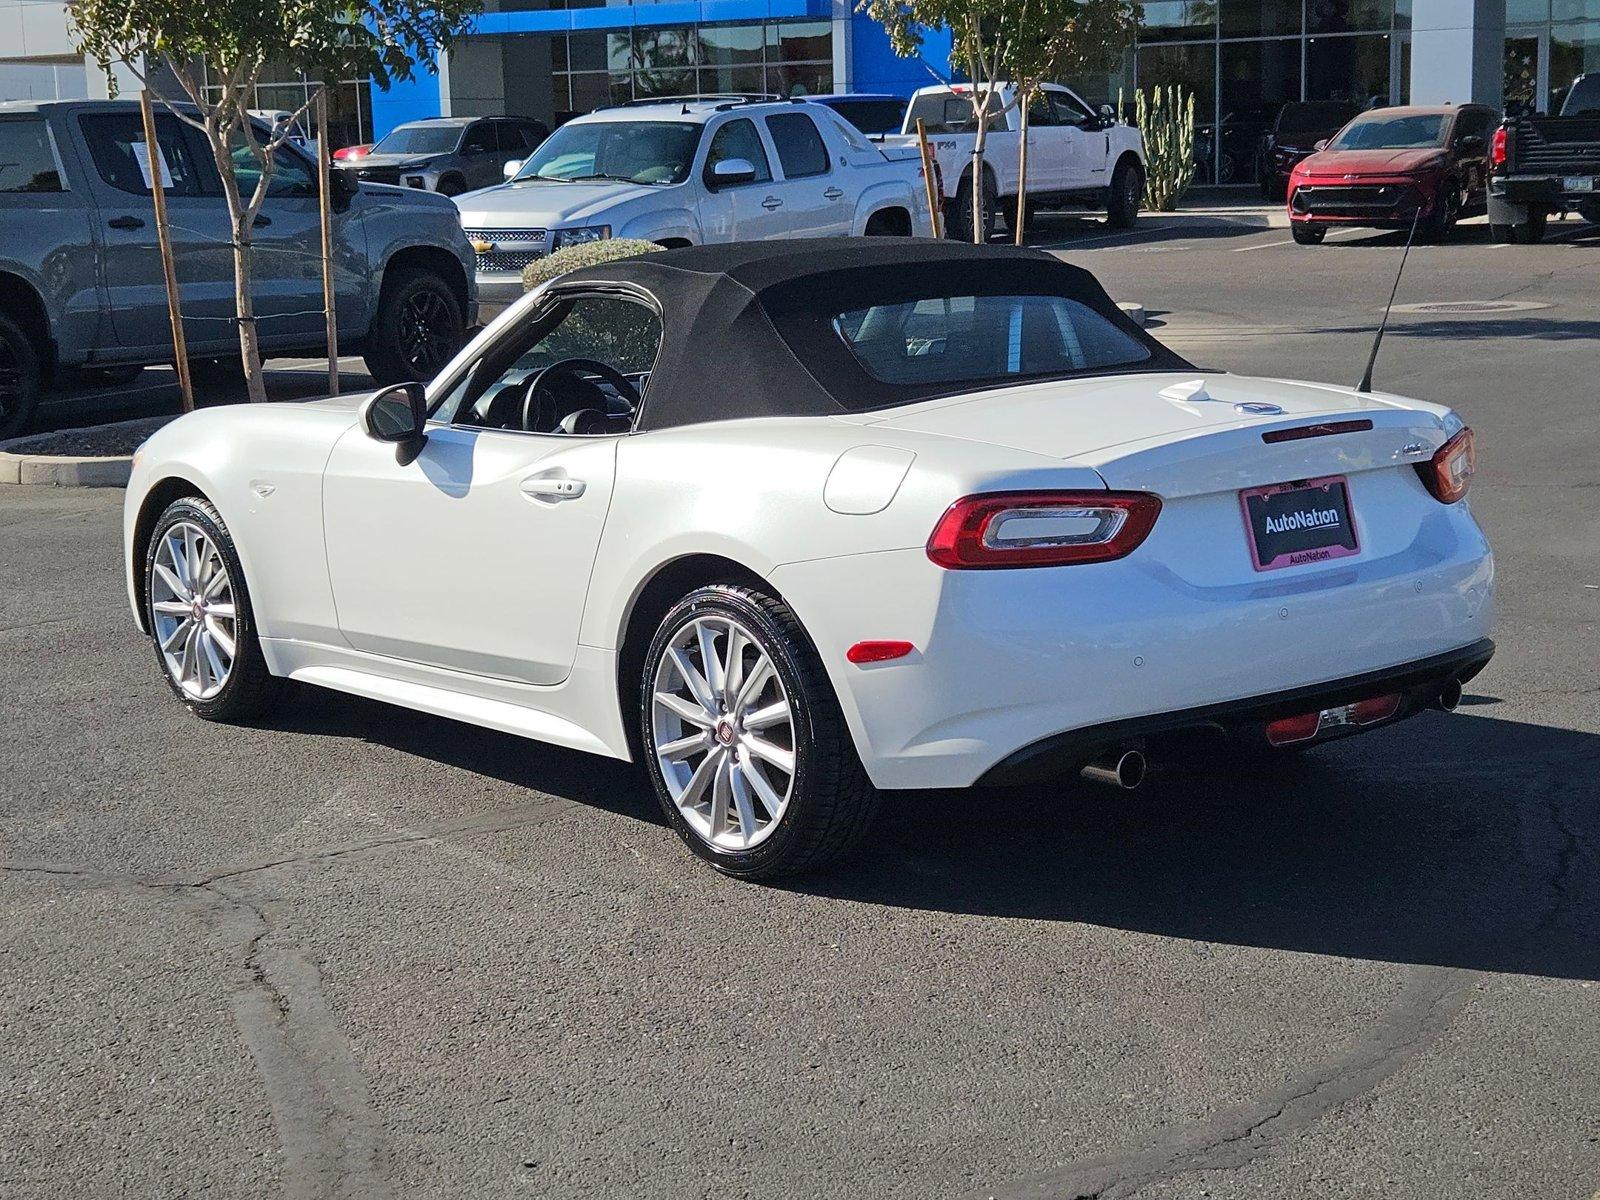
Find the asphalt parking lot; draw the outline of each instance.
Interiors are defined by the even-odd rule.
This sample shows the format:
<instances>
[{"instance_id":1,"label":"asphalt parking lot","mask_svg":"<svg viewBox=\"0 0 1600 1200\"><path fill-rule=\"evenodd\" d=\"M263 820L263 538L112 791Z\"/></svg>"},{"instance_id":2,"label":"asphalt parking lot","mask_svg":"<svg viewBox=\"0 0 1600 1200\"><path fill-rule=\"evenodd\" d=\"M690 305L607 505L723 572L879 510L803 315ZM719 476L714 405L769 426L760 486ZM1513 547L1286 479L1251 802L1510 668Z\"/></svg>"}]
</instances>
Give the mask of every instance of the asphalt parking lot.
<instances>
[{"instance_id":1,"label":"asphalt parking lot","mask_svg":"<svg viewBox=\"0 0 1600 1200\"><path fill-rule=\"evenodd\" d=\"M863 859L783 888L733 884L698 866L659 818L646 787L624 766L332 693L300 689L271 720L247 729L205 725L172 702L128 613L118 565L120 492L0 487L0 1197L446 1197L1573 1197L1600 1195L1600 317L1600 232L1568 222L1540 247L1494 247L1480 225L1415 252L1377 375L1379 387L1455 405L1481 435L1473 505L1498 552L1501 650L1458 710L1320 749L1288 767L1169 762L1131 796L1073 782L1023 791L894 795ZM1151 330L1206 368L1354 383L1400 253L1395 235L1343 234L1314 249L1244 220L1177 218L1122 236L1091 222L1045 222L1038 237L1156 315Z\"/></svg>"}]
</instances>

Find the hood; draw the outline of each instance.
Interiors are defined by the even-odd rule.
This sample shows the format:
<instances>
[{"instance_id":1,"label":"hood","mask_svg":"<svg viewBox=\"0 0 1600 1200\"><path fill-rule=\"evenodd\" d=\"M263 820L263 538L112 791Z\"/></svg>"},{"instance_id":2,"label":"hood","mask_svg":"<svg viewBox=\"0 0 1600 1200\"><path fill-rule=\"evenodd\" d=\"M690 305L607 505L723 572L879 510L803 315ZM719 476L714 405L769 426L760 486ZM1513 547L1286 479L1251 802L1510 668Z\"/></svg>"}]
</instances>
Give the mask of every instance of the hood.
<instances>
[{"instance_id":1,"label":"hood","mask_svg":"<svg viewBox=\"0 0 1600 1200\"><path fill-rule=\"evenodd\" d=\"M1398 410L1423 410L1442 419L1445 408L1335 386L1219 374L1159 372L1036 384L939 399L897 410L861 414L855 419L872 425L977 441L1054 458L1082 457L1115 446L1152 439L1179 439L1223 428L1281 424L1338 413L1390 414ZM1267 406L1271 411L1249 411L1240 405Z\"/></svg>"},{"instance_id":2,"label":"hood","mask_svg":"<svg viewBox=\"0 0 1600 1200\"><path fill-rule=\"evenodd\" d=\"M420 169L447 155L441 154L432 155L420 154L369 154L362 157L344 161L350 168L359 170L371 168L412 169Z\"/></svg>"},{"instance_id":3,"label":"hood","mask_svg":"<svg viewBox=\"0 0 1600 1200\"><path fill-rule=\"evenodd\" d=\"M551 181L497 185L455 198L464 226L476 229L548 227L605 217L618 203L663 191L659 186L610 181L578 182L558 182Z\"/></svg>"},{"instance_id":4,"label":"hood","mask_svg":"<svg viewBox=\"0 0 1600 1200\"><path fill-rule=\"evenodd\" d=\"M1443 166L1446 158L1444 150L1436 148L1411 149L1325 150L1312 155L1301 163L1299 169L1304 173L1314 175L1382 175L1407 174Z\"/></svg>"}]
</instances>

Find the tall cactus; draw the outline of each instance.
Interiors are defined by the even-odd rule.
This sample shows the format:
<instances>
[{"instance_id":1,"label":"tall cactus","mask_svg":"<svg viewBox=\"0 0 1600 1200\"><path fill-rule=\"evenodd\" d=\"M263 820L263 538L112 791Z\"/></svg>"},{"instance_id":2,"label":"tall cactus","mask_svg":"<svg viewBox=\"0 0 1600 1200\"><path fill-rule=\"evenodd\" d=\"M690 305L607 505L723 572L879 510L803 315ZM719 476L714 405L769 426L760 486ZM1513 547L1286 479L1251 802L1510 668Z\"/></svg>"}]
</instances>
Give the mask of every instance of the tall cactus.
<instances>
[{"instance_id":1,"label":"tall cactus","mask_svg":"<svg viewBox=\"0 0 1600 1200\"><path fill-rule=\"evenodd\" d=\"M1152 88L1148 101L1143 90L1135 91L1136 123L1142 135L1146 159L1146 204L1152 211L1173 212L1195 177L1194 140L1194 95L1179 85Z\"/></svg>"}]
</instances>

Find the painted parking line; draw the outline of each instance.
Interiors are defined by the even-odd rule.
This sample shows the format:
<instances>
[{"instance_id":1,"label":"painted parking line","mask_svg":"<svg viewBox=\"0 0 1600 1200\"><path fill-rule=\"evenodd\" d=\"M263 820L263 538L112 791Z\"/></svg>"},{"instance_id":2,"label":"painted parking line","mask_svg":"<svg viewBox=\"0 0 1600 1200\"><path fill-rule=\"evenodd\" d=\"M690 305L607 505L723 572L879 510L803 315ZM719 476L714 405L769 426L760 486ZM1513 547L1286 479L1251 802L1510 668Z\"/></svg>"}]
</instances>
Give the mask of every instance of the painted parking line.
<instances>
[{"instance_id":1,"label":"painted parking line","mask_svg":"<svg viewBox=\"0 0 1600 1200\"><path fill-rule=\"evenodd\" d=\"M1246 246L1229 248L1236 253L1295 244L1294 239L1290 238L1271 242ZM1336 237L1363 234L1372 234L1384 231L1356 227L1352 228L1330 230L1326 237Z\"/></svg>"}]
</instances>

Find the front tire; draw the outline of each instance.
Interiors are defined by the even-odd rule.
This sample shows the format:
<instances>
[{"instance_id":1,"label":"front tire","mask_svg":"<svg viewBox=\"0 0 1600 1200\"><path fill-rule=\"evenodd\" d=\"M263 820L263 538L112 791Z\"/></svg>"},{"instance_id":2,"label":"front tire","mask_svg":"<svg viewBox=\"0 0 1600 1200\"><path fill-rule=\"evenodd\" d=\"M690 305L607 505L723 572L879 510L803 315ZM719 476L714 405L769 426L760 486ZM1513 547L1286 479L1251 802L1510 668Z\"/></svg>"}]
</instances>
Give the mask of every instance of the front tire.
<instances>
[{"instance_id":1,"label":"front tire","mask_svg":"<svg viewBox=\"0 0 1600 1200\"><path fill-rule=\"evenodd\" d=\"M1426 241L1433 243L1443 243L1449 240L1460 213L1462 200L1459 188L1455 183L1450 182L1443 185L1431 211L1423 224L1422 232Z\"/></svg>"},{"instance_id":2,"label":"front tire","mask_svg":"<svg viewBox=\"0 0 1600 1200\"><path fill-rule=\"evenodd\" d=\"M363 358L373 379L380 385L431 380L463 344L465 337L464 314L454 292L443 278L426 268L396 266L384 281Z\"/></svg>"},{"instance_id":3,"label":"front tire","mask_svg":"<svg viewBox=\"0 0 1600 1200\"><path fill-rule=\"evenodd\" d=\"M1134 226L1142 204L1145 187L1145 175L1143 169L1135 162L1124 160L1115 169L1110 187L1107 211L1108 222L1113 228L1128 229Z\"/></svg>"},{"instance_id":4,"label":"front tire","mask_svg":"<svg viewBox=\"0 0 1600 1200\"><path fill-rule=\"evenodd\" d=\"M260 712L275 696L278 683L265 664L241 564L230 535L217 510L205 499L190 496L173 502L160 516L145 551L144 601L147 624L163 675L175 695L200 718L221 722L236 722Z\"/></svg>"},{"instance_id":5,"label":"front tire","mask_svg":"<svg viewBox=\"0 0 1600 1200\"><path fill-rule=\"evenodd\" d=\"M37 407L43 384L43 364L39 353L25 331L7 316L0 312L0 441L18 435L28 426Z\"/></svg>"},{"instance_id":6,"label":"front tire","mask_svg":"<svg viewBox=\"0 0 1600 1200\"><path fill-rule=\"evenodd\" d=\"M694 852L724 874L752 881L813 870L854 849L867 833L878 795L867 779L822 664L793 611L776 598L743 586L711 585L687 594L663 619L646 654L640 685L640 718L645 766L669 823Z\"/></svg>"},{"instance_id":7,"label":"front tire","mask_svg":"<svg viewBox=\"0 0 1600 1200\"><path fill-rule=\"evenodd\" d=\"M1291 231L1294 242L1300 245L1317 245L1322 243L1326 235L1326 229L1322 226L1313 224L1309 222L1291 222Z\"/></svg>"}]
</instances>

